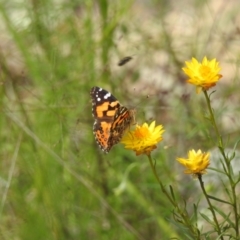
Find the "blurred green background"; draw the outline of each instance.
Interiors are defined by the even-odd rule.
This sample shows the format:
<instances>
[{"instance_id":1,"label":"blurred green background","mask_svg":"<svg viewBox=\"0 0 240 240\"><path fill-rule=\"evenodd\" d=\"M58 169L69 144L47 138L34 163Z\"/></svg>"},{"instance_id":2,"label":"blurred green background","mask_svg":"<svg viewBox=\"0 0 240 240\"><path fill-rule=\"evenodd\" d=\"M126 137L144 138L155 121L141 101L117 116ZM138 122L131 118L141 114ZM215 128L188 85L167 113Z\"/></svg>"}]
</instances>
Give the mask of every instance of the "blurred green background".
<instances>
[{"instance_id":1,"label":"blurred green background","mask_svg":"<svg viewBox=\"0 0 240 240\"><path fill-rule=\"evenodd\" d=\"M186 156L189 149L208 151L216 148L216 142L210 140L210 136L214 137L210 124L205 118L206 104L202 94L196 95L194 86L185 84L186 78L181 69L186 61L194 57L201 61L205 54L209 59L216 58L220 62L222 78L216 88L216 92L211 96L218 122L223 135L227 140L227 145L230 149L239 137L240 98L239 89L240 31L240 5L238 0L223 1L211 0L207 1L193 0L173 1L155 0L147 1L69 0L0 0L0 84L0 158L0 189L1 195L0 218L0 239L8 240L97 239L125 240L136 239L192 239L190 234L178 223L174 222L172 214L173 208L162 193L151 171L148 160L145 156L136 157L134 153L124 149L121 144L116 145L107 155L101 152L95 142L92 131L93 120L91 110L90 88L94 86L100 86L112 92L125 106L137 108L136 122L141 123L155 121L165 127L164 139L153 153L160 177L166 186L172 185L180 202L186 201L189 212L193 211L193 205L201 196L198 184L183 174L183 168L175 161L176 157ZM121 67L117 64L121 59L130 55L132 60ZM206 181L213 194L219 186ZM204 221L199 220L204 229L209 228Z\"/></svg>"}]
</instances>

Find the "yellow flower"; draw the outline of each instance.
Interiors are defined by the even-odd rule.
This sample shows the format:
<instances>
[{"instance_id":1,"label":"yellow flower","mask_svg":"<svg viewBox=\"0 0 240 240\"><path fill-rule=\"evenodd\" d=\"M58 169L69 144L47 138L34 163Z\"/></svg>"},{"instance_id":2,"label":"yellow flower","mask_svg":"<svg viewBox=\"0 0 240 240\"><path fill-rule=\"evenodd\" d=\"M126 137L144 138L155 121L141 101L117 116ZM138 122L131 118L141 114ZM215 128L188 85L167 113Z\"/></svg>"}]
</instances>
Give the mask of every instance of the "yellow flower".
<instances>
[{"instance_id":1,"label":"yellow flower","mask_svg":"<svg viewBox=\"0 0 240 240\"><path fill-rule=\"evenodd\" d=\"M181 158L177 158L177 162L178 161L187 168L185 171L186 174L190 174L197 175L206 173L206 171L205 169L209 166L210 162L209 157L210 157L210 153L202 153L201 149L196 152L195 150L190 150L188 153L188 159Z\"/></svg>"},{"instance_id":2,"label":"yellow flower","mask_svg":"<svg viewBox=\"0 0 240 240\"><path fill-rule=\"evenodd\" d=\"M222 76L222 75L218 74L221 69L219 66L219 62L218 62L214 59L210 61L205 57L204 57L202 61L202 63L200 63L194 58L193 57L191 62L187 62L187 60L185 63L187 67L183 68L184 73L190 78L186 81L197 86L196 92L199 93L203 90L207 90L212 87L216 85L216 84Z\"/></svg>"},{"instance_id":3,"label":"yellow flower","mask_svg":"<svg viewBox=\"0 0 240 240\"><path fill-rule=\"evenodd\" d=\"M126 133L123 137L121 141L125 146L126 149L129 149L135 151L137 156L138 155L144 154L148 155L152 152L151 151L155 149L158 142L162 141L162 135L164 131L163 126L159 125L155 127L155 121L154 121L149 125L145 122L142 126L136 125L136 126L135 130L130 131Z\"/></svg>"}]
</instances>

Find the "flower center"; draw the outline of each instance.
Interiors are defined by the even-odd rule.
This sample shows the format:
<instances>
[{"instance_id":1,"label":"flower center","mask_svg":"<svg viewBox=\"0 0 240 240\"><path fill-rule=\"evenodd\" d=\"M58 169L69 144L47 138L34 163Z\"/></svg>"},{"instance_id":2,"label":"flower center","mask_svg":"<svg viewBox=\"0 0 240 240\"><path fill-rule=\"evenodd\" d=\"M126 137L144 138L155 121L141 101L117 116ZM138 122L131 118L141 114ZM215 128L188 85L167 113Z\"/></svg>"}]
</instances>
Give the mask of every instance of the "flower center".
<instances>
[{"instance_id":1,"label":"flower center","mask_svg":"<svg viewBox=\"0 0 240 240\"><path fill-rule=\"evenodd\" d=\"M134 135L137 137L135 138L142 139L147 138L150 134L148 128L143 127L139 127L141 128L136 129Z\"/></svg>"},{"instance_id":2,"label":"flower center","mask_svg":"<svg viewBox=\"0 0 240 240\"><path fill-rule=\"evenodd\" d=\"M210 67L206 66L201 66L199 70L200 73L203 78L207 78L205 77L209 76L209 74L211 71Z\"/></svg>"}]
</instances>

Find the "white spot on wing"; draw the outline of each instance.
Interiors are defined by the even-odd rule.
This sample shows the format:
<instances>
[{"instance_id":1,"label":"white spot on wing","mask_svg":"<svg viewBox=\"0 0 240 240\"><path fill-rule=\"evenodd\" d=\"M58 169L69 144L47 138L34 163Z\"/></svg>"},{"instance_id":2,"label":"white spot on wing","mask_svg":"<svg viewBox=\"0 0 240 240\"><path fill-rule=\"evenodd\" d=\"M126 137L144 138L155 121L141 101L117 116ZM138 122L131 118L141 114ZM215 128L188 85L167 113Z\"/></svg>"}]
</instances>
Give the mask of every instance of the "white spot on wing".
<instances>
[{"instance_id":1,"label":"white spot on wing","mask_svg":"<svg viewBox=\"0 0 240 240\"><path fill-rule=\"evenodd\" d=\"M110 97L111 95L111 93L107 93L104 97L104 99L106 99Z\"/></svg>"},{"instance_id":2,"label":"white spot on wing","mask_svg":"<svg viewBox=\"0 0 240 240\"><path fill-rule=\"evenodd\" d=\"M101 101L101 98L97 98L97 101Z\"/></svg>"}]
</instances>

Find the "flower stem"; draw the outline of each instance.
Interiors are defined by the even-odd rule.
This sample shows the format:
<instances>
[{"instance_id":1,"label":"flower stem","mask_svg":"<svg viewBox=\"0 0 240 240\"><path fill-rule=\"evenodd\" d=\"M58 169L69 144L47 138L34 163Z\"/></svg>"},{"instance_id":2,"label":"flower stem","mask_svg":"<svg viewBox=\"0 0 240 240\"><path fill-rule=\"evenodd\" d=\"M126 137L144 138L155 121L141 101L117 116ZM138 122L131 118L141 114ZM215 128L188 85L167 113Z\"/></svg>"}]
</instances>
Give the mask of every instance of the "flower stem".
<instances>
[{"instance_id":1,"label":"flower stem","mask_svg":"<svg viewBox=\"0 0 240 240\"><path fill-rule=\"evenodd\" d=\"M179 206L177 202L175 202L175 201L166 190L158 175L152 159L151 154L149 154L147 155L150 163L150 165L154 175L158 182L160 186L162 191L168 199L177 210L178 213L180 214L186 225L196 238L198 240L200 240L201 239L199 233L200 232L193 227L195 226L192 226L189 216L188 216L186 211L182 211Z\"/></svg>"},{"instance_id":2,"label":"flower stem","mask_svg":"<svg viewBox=\"0 0 240 240\"><path fill-rule=\"evenodd\" d=\"M166 195L169 200L173 205L174 207L178 207L177 206L175 202L168 193L162 183L156 171L156 169L154 165L150 154L148 156L147 154L150 164L150 165L154 174L154 175L158 182L161 188L162 192Z\"/></svg>"},{"instance_id":3,"label":"flower stem","mask_svg":"<svg viewBox=\"0 0 240 240\"><path fill-rule=\"evenodd\" d=\"M203 91L203 92L205 96L207 103L208 109L210 113L210 119L213 125L215 131L219 140L219 142L222 148L223 146L222 138L221 136L216 123L212 107L211 106L210 98L209 97L206 90Z\"/></svg>"},{"instance_id":4,"label":"flower stem","mask_svg":"<svg viewBox=\"0 0 240 240\"><path fill-rule=\"evenodd\" d=\"M212 212L213 218L214 221L216 225L216 229L219 235L221 235L221 231L219 224L217 220L215 212L213 207L207 194L204 186L204 182L202 180L202 174L199 174L197 175L200 183L201 188L208 203L210 211ZM224 240L222 236L219 238L223 240Z\"/></svg>"},{"instance_id":5,"label":"flower stem","mask_svg":"<svg viewBox=\"0 0 240 240\"><path fill-rule=\"evenodd\" d=\"M234 180L232 174L231 165L229 160L225 152L224 145L221 135L218 129L218 127L216 123L215 118L212 107L211 106L211 102L206 90L203 91L206 99L208 108L210 115L210 119L212 123L216 133L218 140L218 146L221 154L224 160L226 167L226 174L230 182L232 195L232 199L233 199L232 203L235 219L235 226L236 236L239 237L239 227L238 229L239 223L239 217L237 201L236 190L236 185L234 182Z\"/></svg>"}]
</instances>

